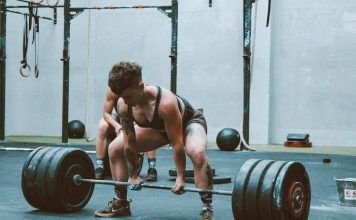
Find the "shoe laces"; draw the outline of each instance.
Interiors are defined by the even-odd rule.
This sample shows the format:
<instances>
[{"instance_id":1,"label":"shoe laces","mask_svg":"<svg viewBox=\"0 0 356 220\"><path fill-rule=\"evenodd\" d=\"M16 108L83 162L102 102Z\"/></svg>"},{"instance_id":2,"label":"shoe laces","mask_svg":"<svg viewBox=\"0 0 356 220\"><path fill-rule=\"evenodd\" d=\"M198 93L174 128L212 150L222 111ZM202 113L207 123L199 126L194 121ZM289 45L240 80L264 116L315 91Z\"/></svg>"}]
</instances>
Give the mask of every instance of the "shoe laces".
<instances>
[{"instance_id":1,"label":"shoe laces","mask_svg":"<svg viewBox=\"0 0 356 220\"><path fill-rule=\"evenodd\" d=\"M155 168L149 168L148 171L148 175L156 175L156 171L157 172Z\"/></svg>"},{"instance_id":2,"label":"shoe laces","mask_svg":"<svg viewBox=\"0 0 356 220\"><path fill-rule=\"evenodd\" d=\"M208 207L204 207L204 209L203 207L201 211L200 214L201 215L203 216L205 213L213 214L213 209Z\"/></svg>"},{"instance_id":3,"label":"shoe laces","mask_svg":"<svg viewBox=\"0 0 356 220\"><path fill-rule=\"evenodd\" d=\"M112 207L115 203L116 201L116 204L118 200L115 198L112 199L112 200L108 202L107 206L110 207Z\"/></svg>"},{"instance_id":4,"label":"shoe laces","mask_svg":"<svg viewBox=\"0 0 356 220\"><path fill-rule=\"evenodd\" d=\"M102 167L97 167L95 170L95 172L101 172L105 169Z\"/></svg>"},{"instance_id":5,"label":"shoe laces","mask_svg":"<svg viewBox=\"0 0 356 220\"><path fill-rule=\"evenodd\" d=\"M118 199L114 197L111 201L109 201L107 205L109 206L107 207L113 207L111 206L115 205L115 202L117 205L120 201L124 201L119 199ZM124 202L131 203L132 201L132 199L128 199Z\"/></svg>"}]
</instances>

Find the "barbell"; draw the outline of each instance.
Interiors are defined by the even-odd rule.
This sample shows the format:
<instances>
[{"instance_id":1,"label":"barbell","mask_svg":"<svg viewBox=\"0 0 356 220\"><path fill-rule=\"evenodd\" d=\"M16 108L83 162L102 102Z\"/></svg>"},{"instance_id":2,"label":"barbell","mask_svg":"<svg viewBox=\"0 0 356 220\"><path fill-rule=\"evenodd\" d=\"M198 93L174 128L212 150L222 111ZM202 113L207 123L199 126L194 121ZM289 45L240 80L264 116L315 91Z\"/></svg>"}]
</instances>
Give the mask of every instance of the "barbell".
<instances>
[{"instance_id":1,"label":"barbell","mask_svg":"<svg viewBox=\"0 0 356 220\"><path fill-rule=\"evenodd\" d=\"M210 190L186 187L183 189L187 192L204 192L221 195L227 195L232 197L231 204L233 215L235 219L296 219L300 220L308 218L311 196L309 178L305 168L301 163L293 161L281 161L254 159L248 159L241 167L235 179L232 191L216 190ZM47 147L40 147L33 150L29 155L23 165L21 185L24 196L28 203L32 206L40 210L52 212L73 212L81 210L88 202L92 195L95 184L104 184L120 186L128 186L129 182L122 182L107 180L98 180L94 179L94 167L92 161L87 153L82 150L75 148ZM167 190L171 190L171 186L144 184L143 183L142 188L149 188Z\"/></svg>"}]
</instances>

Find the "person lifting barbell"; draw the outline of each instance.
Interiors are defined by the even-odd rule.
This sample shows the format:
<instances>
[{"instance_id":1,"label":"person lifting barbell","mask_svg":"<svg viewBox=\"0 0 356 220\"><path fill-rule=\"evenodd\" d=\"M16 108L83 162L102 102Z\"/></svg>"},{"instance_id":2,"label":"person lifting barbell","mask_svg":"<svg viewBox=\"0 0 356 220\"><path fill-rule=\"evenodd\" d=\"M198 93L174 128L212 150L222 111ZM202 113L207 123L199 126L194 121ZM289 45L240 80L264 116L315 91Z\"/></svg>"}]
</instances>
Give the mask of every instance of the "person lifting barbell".
<instances>
[{"instance_id":1,"label":"person lifting barbell","mask_svg":"<svg viewBox=\"0 0 356 220\"><path fill-rule=\"evenodd\" d=\"M168 144L172 144L174 160L177 168L177 177L172 192L176 194L180 194L185 193L183 189L185 184L184 173L186 163L185 152L189 156L192 161L195 172L195 182L197 187L205 189L212 189L213 185L211 168L209 164L206 151L207 143L207 126L205 118L200 111L194 109L187 100L174 94L170 91L157 86L146 86L142 80L142 67L138 64L132 61L121 61L113 66L109 74L108 84L111 90L118 98L117 111L121 119L121 123L123 130L112 142L109 147L109 155L113 180L118 181L127 181L132 184L130 189L137 190L143 181L137 174L136 165L136 156L137 152L142 152L151 151ZM102 217L121 216L130 215L130 205L127 199L127 186L115 186L115 197L106 208L95 212L95 216ZM201 219L213 220L214 216L212 204L212 195L203 191L200 195L203 206L200 213Z\"/></svg>"}]
</instances>

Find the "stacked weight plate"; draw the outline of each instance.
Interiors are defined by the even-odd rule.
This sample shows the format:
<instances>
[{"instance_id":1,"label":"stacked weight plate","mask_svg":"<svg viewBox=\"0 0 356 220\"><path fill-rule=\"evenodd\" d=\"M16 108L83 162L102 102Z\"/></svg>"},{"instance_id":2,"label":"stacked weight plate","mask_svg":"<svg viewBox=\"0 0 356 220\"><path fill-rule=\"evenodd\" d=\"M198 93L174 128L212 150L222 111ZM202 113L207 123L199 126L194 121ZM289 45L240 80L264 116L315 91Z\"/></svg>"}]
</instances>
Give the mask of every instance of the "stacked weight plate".
<instances>
[{"instance_id":1,"label":"stacked weight plate","mask_svg":"<svg viewBox=\"0 0 356 220\"><path fill-rule=\"evenodd\" d=\"M308 218L311 197L309 177L304 167L301 163L292 161L276 161L268 160L250 159L244 163L235 179L232 197L232 208L235 219L239 219L250 220L254 219L277 220L281 219L296 220L304 220Z\"/></svg>"},{"instance_id":2,"label":"stacked weight plate","mask_svg":"<svg viewBox=\"0 0 356 220\"><path fill-rule=\"evenodd\" d=\"M94 189L94 184L88 184L80 186L75 185L73 181L73 174L79 174L84 178L94 178L94 168L91 159L84 151L73 148L40 147L32 151L27 158L23 166L22 175L22 189L24 196L30 205L36 208L44 211L59 212L73 212L82 209L90 199L90 198Z\"/></svg>"}]
</instances>

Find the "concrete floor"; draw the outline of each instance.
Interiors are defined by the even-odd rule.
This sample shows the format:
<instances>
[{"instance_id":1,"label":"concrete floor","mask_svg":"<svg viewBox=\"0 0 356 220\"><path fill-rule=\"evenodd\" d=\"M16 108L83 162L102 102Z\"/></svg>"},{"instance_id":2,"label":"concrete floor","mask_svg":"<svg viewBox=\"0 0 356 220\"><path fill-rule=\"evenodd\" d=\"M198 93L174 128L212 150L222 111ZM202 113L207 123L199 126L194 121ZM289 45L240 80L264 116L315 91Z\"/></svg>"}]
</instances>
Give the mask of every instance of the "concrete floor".
<instances>
[{"instance_id":1,"label":"concrete floor","mask_svg":"<svg viewBox=\"0 0 356 220\"><path fill-rule=\"evenodd\" d=\"M219 176L232 176L232 183L224 184L216 184L213 188L232 191L234 179L240 167L248 159L253 158L292 161L298 161L304 164L309 175L312 195L309 219L314 220L334 219L347 220L356 219L356 207L340 206L339 199L334 178L341 178L356 177L356 151L348 147L343 156L340 148L331 149L327 151L315 147L304 149L287 148L282 146L252 146L258 150L254 152L244 151L235 151L231 152L221 151L214 147L209 147L208 154L211 165ZM20 149L37 147L44 144L37 141L22 142L18 140L0 142L0 173L1 177L0 182L0 219L61 219L92 218L95 210L103 208L113 196L113 186L96 185L93 195L86 207L77 213L65 214L57 214L42 212L35 209L28 204L21 191L21 172L23 163L30 152L26 151L4 150L11 147ZM201 204L197 193L186 193L178 197L167 190L144 189L139 192L129 191L129 196L132 200L131 206L132 216L123 219L198 219ZM157 155L157 165L159 176L158 185L173 185L171 178L168 174L168 170L174 167L171 150L166 147L158 150ZM230 196L214 195L215 218L219 220L233 219ZM60 146L73 146L88 150L94 151L94 144L84 144L76 139L77 143L65 144L58 144L60 140L51 145ZM146 160L143 169L143 178L148 166ZM322 163L325 158L331 159L331 163ZM96 155L90 154L93 161ZM188 160L187 167L191 167L190 161ZM194 188L193 184L186 185Z\"/></svg>"}]
</instances>

